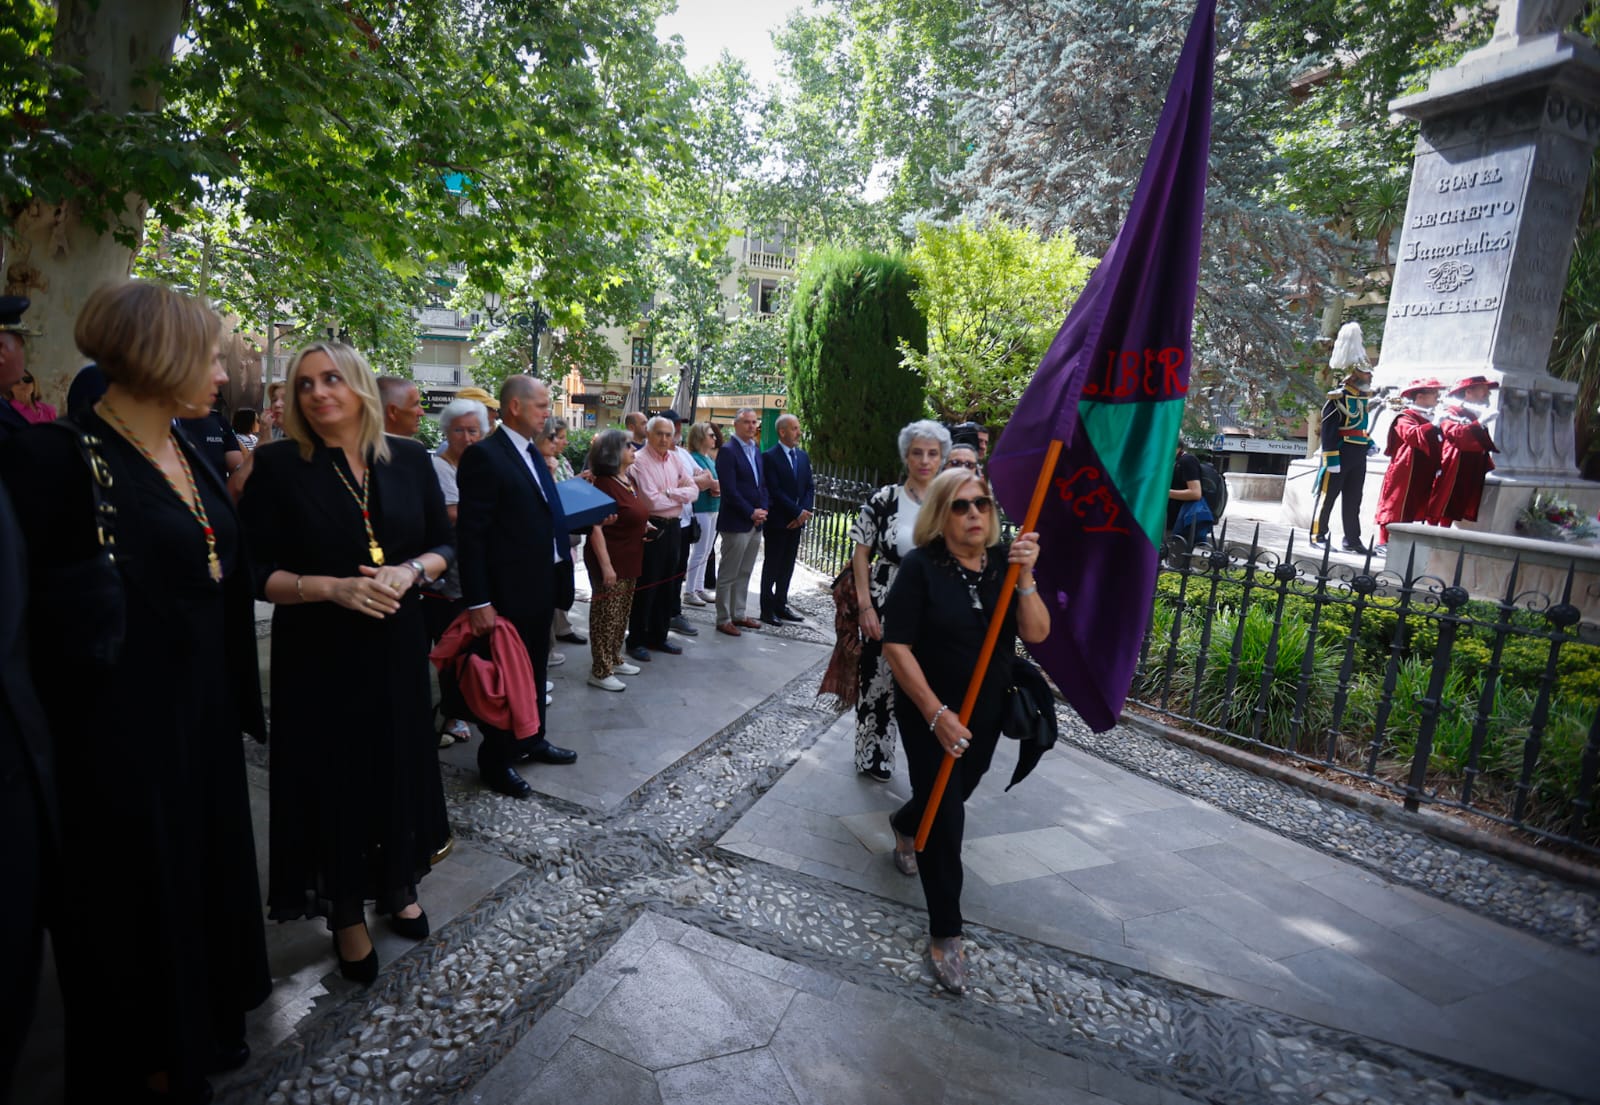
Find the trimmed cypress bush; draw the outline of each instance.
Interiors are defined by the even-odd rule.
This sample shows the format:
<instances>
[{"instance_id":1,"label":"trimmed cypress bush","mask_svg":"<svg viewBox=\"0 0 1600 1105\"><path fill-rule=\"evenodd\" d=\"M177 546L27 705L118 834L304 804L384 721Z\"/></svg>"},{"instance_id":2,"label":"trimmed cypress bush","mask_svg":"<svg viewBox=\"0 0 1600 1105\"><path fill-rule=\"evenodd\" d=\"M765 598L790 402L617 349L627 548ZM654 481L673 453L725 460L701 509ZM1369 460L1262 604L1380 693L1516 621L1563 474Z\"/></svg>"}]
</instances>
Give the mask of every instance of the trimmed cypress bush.
<instances>
[{"instance_id":1,"label":"trimmed cypress bush","mask_svg":"<svg viewBox=\"0 0 1600 1105\"><path fill-rule=\"evenodd\" d=\"M918 373L901 366L900 341L919 351L926 351L926 323L910 298L915 281L903 259L869 252L828 247L813 252L798 279L790 311L788 330L788 398L808 437L807 449L816 464L871 468L894 476L902 467L895 440L902 425L924 416L924 384Z\"/></svg>"}]
</instances>

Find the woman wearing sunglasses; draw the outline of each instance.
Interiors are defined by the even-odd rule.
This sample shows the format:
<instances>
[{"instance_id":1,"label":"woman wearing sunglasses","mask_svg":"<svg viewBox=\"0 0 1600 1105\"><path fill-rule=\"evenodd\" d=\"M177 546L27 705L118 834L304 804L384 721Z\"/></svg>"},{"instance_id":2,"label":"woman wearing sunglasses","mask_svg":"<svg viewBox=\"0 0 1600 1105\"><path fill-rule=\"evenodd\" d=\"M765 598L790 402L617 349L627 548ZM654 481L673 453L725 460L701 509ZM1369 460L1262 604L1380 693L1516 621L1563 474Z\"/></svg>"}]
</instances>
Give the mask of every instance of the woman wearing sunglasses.
<instances>
[{"instance_id":1,"label":"woman wearing sunglasses","mask_svg":"<svg viewBox=\"0 0 1600 1105\"><path fill-rule=\"evenodd\" d=\"M997 512L987 481L960 467L940 474L930 485L914 530L915 549L903 561L884 605L884 656L896 679L895 712L912 787L912 798L889 818L895 837L895 862L902 874L919 874L929 913L929 961L939 985L956 994L964 993L967 971L961 940L962 841L965 803L990 765L1005 715L1011 685L1009 661L1018 637L1029 644L1044 640L1050 629L1049 611L1038 595L1033 573L1039 550L1037 533L1020 534L1011 544L1001 544ZM958 715L994 609L998 603L1008 562L1020 565L1020 575L971 717L965 726ZM943 756L955 757L951 778L920 857L912 843Z\"/></svg>"},{"instance_id":2,"label":"woman wearing sunglasses","mask_svg":"<svg viewBox=\"0 0 1600 1105\"><path fill-rule=\"evenodd\" d=\"M12 388L8 398L12 407L30 423L37 424L52 422L57 418L57 409L41 400L38 385L30 373L25 373Z\"/></svg>"}]
</instances>

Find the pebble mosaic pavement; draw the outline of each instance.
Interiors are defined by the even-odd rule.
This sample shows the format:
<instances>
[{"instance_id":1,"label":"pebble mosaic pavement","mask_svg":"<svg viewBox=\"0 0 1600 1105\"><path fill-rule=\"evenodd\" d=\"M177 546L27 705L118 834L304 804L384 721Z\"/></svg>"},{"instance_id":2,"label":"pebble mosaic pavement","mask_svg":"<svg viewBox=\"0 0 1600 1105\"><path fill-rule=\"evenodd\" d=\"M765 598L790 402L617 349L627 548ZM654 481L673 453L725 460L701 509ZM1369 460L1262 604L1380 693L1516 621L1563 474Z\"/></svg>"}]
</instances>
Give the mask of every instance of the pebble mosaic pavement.
<instances>
[{"instance_id":1,"label":"pebble mosaic pavement","mask_svg":"<svg viewBox=\"0 0 1600 1105\"><path fill-rule=\"evenodd\" d=\"M1116 1074L1122 1102L1196 1100L1244 1105L1259 1102L1507 1102L1552 1105L1572 1099L979 926L968 927L976 986L964 1000L941 994L922 962L923 912L717 849L715 842L838 717L815 699L818 663L605 815L545 797L516 804L483 792L469 773L446 769L447 795L457 836L522 867L518 873L387 968L369 991L333 978L332 993L289 1040L218 1084L219 1103L392 1105L473 1101L472 1091L645 914L690 926L683 943L719 944L737 963L741 948L787 960L797 977L878 990ZM1590 951L1600 945L1593 898L1529 872L1397 829L1131 729L1097 737L1062 711L1064 740L1299 840L1495 917ZM780 631L784 636L827 643L826 634L809 624ZM806 595L807 614L819 620L825 595Z\"/></svg>"}]
</instances>

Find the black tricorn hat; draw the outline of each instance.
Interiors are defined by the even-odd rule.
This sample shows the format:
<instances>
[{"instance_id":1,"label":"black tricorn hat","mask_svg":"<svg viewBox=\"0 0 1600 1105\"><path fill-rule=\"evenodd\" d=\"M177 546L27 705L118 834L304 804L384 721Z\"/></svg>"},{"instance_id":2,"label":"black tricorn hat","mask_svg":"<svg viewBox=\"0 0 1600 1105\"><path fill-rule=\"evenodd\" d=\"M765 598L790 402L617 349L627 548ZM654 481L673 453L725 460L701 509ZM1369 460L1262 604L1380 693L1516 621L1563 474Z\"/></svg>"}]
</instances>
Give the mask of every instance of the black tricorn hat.
<instances>
[{"instance_id":1,"label":"black tricorn hat","mask_svg":"<svg viewBox=\"0 0 1600 1105\"><path fill-rule=\"evenodd\" d=\"M37 333L22 322L22 317L29 307L31 302L27 297L17 296L0 296L0 332L9 332L33 336Z\"/></svg>"}]
</instances>

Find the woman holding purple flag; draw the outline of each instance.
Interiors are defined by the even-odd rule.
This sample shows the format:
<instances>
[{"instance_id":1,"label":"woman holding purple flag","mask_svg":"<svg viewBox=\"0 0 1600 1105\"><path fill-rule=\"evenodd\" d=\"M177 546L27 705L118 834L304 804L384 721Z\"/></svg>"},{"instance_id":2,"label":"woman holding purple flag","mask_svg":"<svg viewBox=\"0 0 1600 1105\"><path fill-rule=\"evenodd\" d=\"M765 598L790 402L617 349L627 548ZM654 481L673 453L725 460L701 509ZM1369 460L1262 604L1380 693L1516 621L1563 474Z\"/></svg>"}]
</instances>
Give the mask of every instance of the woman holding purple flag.
<instances>
[{"instance_id":1,"label":"woman holding purple flag","mask_svg":"<svg viewBox=\"0 0 1600 1105\"><path fill-rule=\"evenodd\" d=\"M1012 685L1011 664L1017 638L1035 644L1050 634L1050 613L1039 596L1033 573L1039 550L1037 533L1023 533L1008 545L1001 543L997 510L987 480L957 468L942 474L930 484L914 529L916 549L904 558L883 607L883 653L895 679L895 712L912 787L912 798L891 816L896 866L903 874L919 874L929 913L929 964L939 984L951 993L964 993L967 975L960 908L964 803L989 767L1007 712ZM1009 563L1020 565L1015 602L1008 606L992 656L1004 659L989 663L970 718L963 725L959 712L980 657L990 618L998 603ZM945 754L955 758L949 787L939 805L920 859L912 842Z\"/></svg>"}]
</instances>

